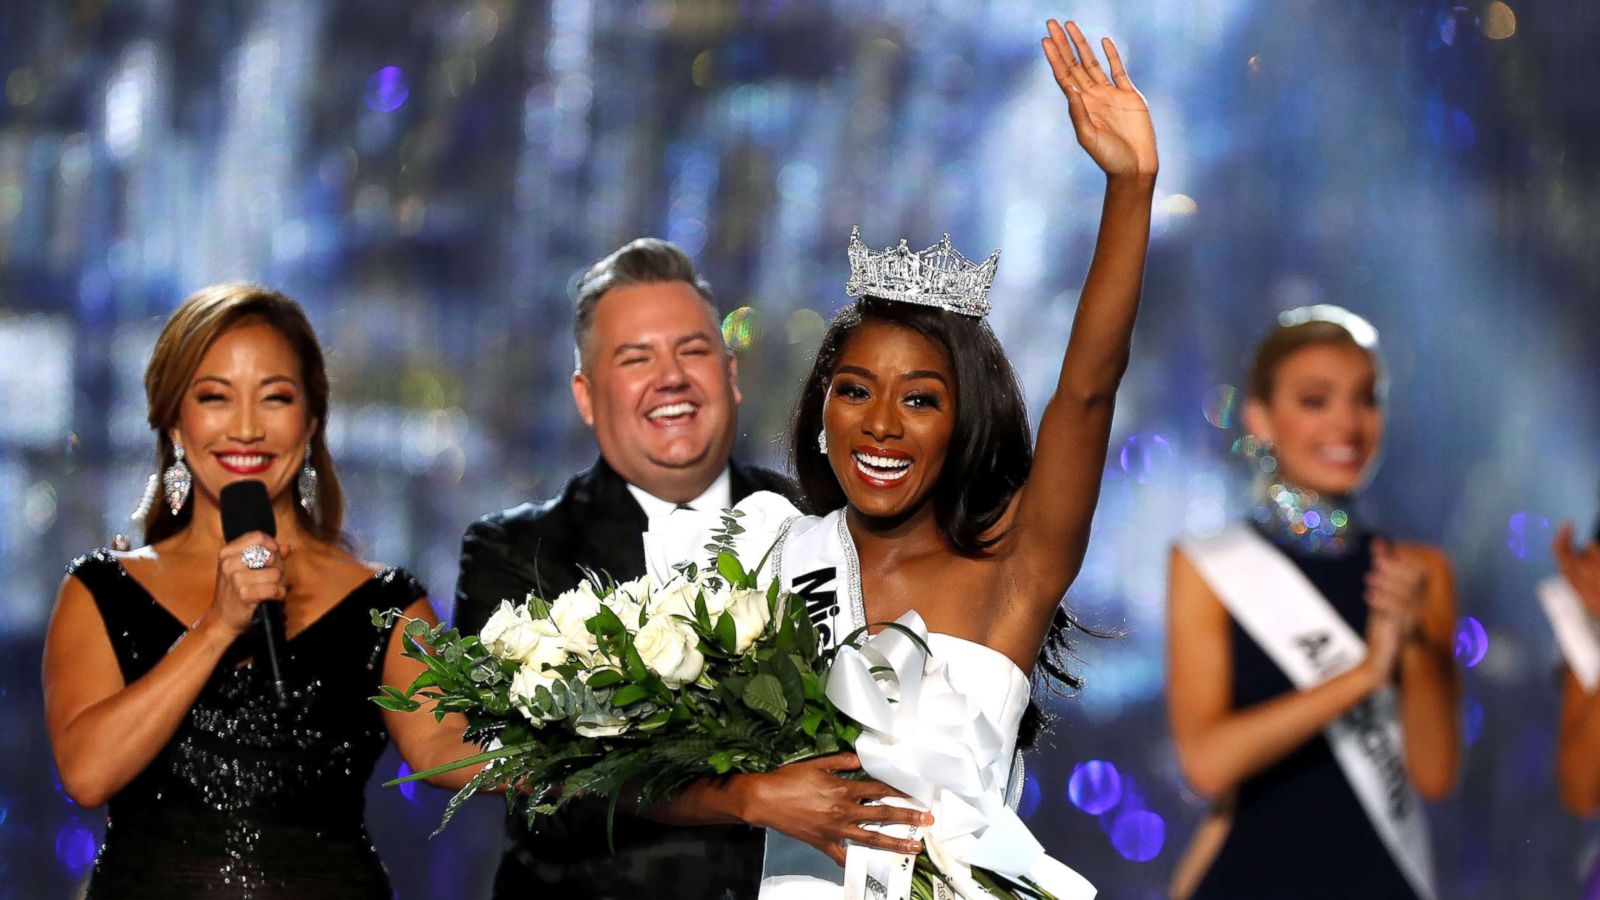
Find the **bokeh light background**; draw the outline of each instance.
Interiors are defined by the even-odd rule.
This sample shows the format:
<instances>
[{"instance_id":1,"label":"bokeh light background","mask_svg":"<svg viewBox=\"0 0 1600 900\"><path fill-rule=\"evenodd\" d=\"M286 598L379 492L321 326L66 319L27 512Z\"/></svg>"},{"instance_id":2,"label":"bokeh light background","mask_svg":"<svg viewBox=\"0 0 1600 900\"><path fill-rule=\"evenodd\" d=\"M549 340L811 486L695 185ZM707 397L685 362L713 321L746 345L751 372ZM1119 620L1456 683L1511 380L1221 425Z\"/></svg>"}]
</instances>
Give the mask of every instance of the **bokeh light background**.
<instances>
[{"instance_id":1,"label":"bokeh light background","mask_svg":"<svg viewBox=\"0 0 1600 900\"><path fill-rule=\"evenodd\" d=\"M1316 301L1346 303L1380 327L1393 374L1389 445L1367 504L1384 530L1446 546L1460 578L1467 748L1462 785L1431 813L1445 897L1573 897L1600 836L1558 809L1552 767L1557 700L1554 648L1533 599L1554 522L1594 517L1600 472L1597 237L1600 7L1584 1L1101 0L1047 5L1027 0L729 0L537 3L322 0L224 4L16 0L0 5L0 819L0 896L69 896L91 862L104 813L74 808L55 785L40 717L39 644L64 562L124 530L152 463L139 376L161 319L188 291L217 280L260 279L302 300L330 349L336 396L330 436L352 499L351 532L366 555L415 569L448 615L460 532L474 516L549 493L595 454L569 400L569 289L585 264L640 233L667 236L694 254L717 289L741 354L743 455L777 465L787 405L827 317L842 301L845 238L855 222L872 243L932 243L945 230L972 256L1004 247L992 318L1039 409L1053 381L1096 228L1101 178L1078 149L1036 42L1046 15L1075 15L1092 36L1112 32L1155 113L1163 160L1144 310L1120 404L1093 545L1071 601L1087 620L1128 632L1081 648L1087 689L1063 702L1053 743L1033 758L1023 809L1053 852L1092 878L1109 900L1159 897L1203 806L1179 779L1162 710L1165 549L1177 537L1216 529L1243 509L1245 472L1232 456L1244 354L1282 308ZM368 819L402 897L480 896L494 867L501 805L488 798L430 842L442 795L372 787Z\"/></svg>"}]
</instances>

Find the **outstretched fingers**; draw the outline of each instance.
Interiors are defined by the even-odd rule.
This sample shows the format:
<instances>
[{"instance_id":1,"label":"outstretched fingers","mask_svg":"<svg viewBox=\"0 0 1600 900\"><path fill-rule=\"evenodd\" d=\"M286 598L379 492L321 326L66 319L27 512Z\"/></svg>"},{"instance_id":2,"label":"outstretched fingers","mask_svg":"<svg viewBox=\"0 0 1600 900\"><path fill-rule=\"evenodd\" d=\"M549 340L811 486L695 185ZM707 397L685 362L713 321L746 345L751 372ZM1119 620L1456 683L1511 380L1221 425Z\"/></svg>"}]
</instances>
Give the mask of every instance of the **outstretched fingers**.
<instances>
[{"instance_id":1,"label":"outstretched fingers","mask_svg":"<svg viewBox=\"0 0 1600 900\"><path fill-rule=\"evenodd\" d=\"M1101 43L1106 56L1111 75L1115 86L1122 89L1133 89L1133 84L1125 68L1119 53L1114 43L1110 37L1104 37Z\"/></svg>"},{"instance_id":2,"label":"outstretched fingers","mask_svg":"<svg viewBox=\"0 0 1600 900\"><path fill-rule=\"evenodd\" d=\"M1066 25L1067 33L1082 65L1086 77L1103 86L1111 86L1112 82L1108 74L1104 70L1094 53L1092 48L1081 30L1075 22L1069 21Z\"/></svg>"}]
</instances>

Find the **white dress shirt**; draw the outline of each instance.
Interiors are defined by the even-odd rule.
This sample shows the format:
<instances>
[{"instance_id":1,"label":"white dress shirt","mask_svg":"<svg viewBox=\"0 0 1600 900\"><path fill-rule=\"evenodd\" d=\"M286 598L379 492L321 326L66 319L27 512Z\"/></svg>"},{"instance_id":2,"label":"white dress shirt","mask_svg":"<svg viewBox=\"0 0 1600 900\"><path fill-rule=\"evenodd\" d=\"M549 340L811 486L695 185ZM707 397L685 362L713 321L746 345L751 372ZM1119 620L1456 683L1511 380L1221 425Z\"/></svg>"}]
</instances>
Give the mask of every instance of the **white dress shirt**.
<instances>
[{"instance_id":1,"label":"white dress shirt","mask_svg":"<svg viewBox=\"0 0 1600 900\"><path fill-rule=\"evenodd\" d=\"M730 470L726 467L704 492L686 504L696 511L718 511L732 507ZM645 512L649 523L653 525L677 509L679 504L659 498L628 482L626 487Z\"/></svg>"}]
</instances>

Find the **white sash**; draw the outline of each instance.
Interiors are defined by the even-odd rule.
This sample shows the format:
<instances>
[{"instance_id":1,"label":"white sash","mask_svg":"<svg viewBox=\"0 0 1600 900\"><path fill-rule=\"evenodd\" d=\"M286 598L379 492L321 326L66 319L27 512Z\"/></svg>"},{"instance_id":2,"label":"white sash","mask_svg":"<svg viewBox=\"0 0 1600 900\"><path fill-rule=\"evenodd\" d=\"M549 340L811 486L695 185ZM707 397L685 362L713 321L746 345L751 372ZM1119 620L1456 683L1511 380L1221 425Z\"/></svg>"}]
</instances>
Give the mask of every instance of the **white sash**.
<instances>
[{"instance_id":1,"label":"white sash","mask_svg":"<svg viewBox=\"0 0 1600 900\"><path fill-rule=\"evenodd\" d=\"M844 649L828 679L827 696L867 729L856 745L866 771L935 810L936 822L927 833L901 828L894 834L922 838L940 869L951 877L954 890L936 882L936 897L969 898L988 896L970 877L970 866L982 866L1017 878L1025 875L1062 900L1092 900L1096 890L1076 872L1048 856L1005 800L1005 785L989 783L992 762L1011 747L995 723L954 713L967 707L957 685L950 684L942 667L900 632L890 629L864 642L860 650ZM795 519L780 540L773 559L784 589L803 600L823 646L833 646L865 622L859 565L841 510L824 517ZM913 857L851 844L843 870L811 846L768 829L760 900L835 898L846 900L903 900L910 897ZM926 627L916 612L908 612L899 623L927 640ZM1020 756L1012 755L1010 794L1021 795ZM896 704L885 698L878 674L892 669Z\"/></svg>"},{"instance_id":2,"label":"white sash","mask_svg":"<svg viewBox=\"0 0 1600 900\"><path fill-rule=\"evenodd\" d=\"M1183 551L1235 620L1299 690L1307 690L1356 666L1367 654L1363 639L1346 623L1292 561L1248 526L1237 525L1212 538L1184 542ZM1379 836L1405 877L1423 900L1435 898L1429 837L1421 803L1406 774L1397 693L1392 686L1381 689L1333 722L1323 731L1341 770Z\"/></svg>"},{"instance_id":3,"label":"white sash","mask_svg":"<svg viewBox=\"0 0 1600 900\"><path fill-rule=\"evenodd\" d=\"M1553 630L1557 643L1568 666L1585 692L1593 692L1600 683L1600 619L1589 612L1575 591L1563 576L1557 575L1543 580L1538 587L1539 600Z\"/></svg>"}]
</instances>

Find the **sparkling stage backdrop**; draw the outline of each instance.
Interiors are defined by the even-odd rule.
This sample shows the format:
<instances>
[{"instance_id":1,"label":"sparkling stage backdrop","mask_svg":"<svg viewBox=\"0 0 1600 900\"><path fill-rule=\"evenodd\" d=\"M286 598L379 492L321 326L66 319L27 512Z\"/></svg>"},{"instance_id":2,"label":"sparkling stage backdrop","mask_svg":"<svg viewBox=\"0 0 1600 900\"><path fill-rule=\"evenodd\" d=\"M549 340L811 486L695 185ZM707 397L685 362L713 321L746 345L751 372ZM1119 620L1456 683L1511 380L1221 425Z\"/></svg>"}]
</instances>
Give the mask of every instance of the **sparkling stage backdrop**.
<instances>
[{"instance_id":1,"label":"sparkling stage backdrop","mask_svg":"<svg viewBox=\"0 0 1600 900\"><path fill-rule=\"evenodd\" d=\"M993 318L1038 411L1053 381L1094 235L1102 179L1078 149L1037 44L1045 16L1076 17L1091 36L1113 33L1153 109L1163 157L1145 304L1123 393L1089 560L1069 602L1091 623L1125 629L1125 638L1082 645L1083 693L1055 704L1061 718L1050 744L1034 756L1023 811L1053 853L1095 880L1108 900L1159 897L1203 806L1180 781L1162 709L1166 547L1240 514L1246 479L1232 456L1245 353L1279 309L1321 300L1349 305L1380 328L1394 376L1387 460L1367 498L1387 531L1444 545L1460 579L1467 752L1462 785L1431 813L1445 897L1574 897L1600 835L1561 812L1554 792L1555 656L1531 588L1548 571L1551 523L1596 515L1600 463L1597 237L1600 7L1585 1L1102 0L1046 5L1028 0L558 0L548 3L357 0L8 2L0 6L0 848L0 897L70 897L91 864L104 813L73 807L54 778L40 714L39 645L64 563L124 530L152 464L140 376L161 319L189 291L217 280L259 279L303 301L329 349L336 393L330 439L351 497L351 533L366 556L412 567L448 616L460 533L474 516L550 492L595 454L569 400L569 289L582 266L635 235L661 234L695 255L719 293L743 382L742 453L773 464L794 387L843 289L845 236L857 222L870 242L933 242L945 230L972 256L1003 246ZM402 898L483 896L493 870L501 804L486 798L430 841L444 798L434 789L374 787L368 817Z\"/></svg>"}]
</instances>

